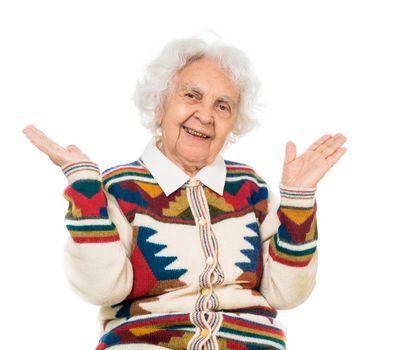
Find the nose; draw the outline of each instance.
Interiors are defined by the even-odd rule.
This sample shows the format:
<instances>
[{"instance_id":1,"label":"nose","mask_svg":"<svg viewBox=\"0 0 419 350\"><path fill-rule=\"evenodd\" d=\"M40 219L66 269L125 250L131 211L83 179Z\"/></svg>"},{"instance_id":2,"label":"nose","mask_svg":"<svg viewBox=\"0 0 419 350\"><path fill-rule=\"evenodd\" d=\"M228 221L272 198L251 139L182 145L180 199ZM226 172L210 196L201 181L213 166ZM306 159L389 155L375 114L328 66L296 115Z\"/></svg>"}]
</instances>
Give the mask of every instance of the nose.
<instances>
[{"instance_id":1,"label":"nose","mask_svg":"<svg viewBox=\"0 0 419 350\"><path fill-rule=\"evenodd\" d=\"M209 104L203 104L203 102L195 112L194 115L195 118L199 119L202 124L210 124L214 121L213 110L211 105Z\"/></svg>"}]
</instances>

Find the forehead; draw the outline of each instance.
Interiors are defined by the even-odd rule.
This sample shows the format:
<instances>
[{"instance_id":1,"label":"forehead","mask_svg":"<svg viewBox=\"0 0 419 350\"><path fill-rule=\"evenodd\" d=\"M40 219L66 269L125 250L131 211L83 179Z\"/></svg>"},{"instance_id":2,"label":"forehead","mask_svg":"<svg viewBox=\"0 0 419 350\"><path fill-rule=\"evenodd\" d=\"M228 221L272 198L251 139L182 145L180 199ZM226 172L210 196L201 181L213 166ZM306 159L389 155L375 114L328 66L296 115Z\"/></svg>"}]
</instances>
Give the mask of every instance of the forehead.
<instances>
[{"instance_id":1,"label":"forehead","mask_svg":"<svg viewBox=\"0 0 419 350\"><path fill-rule=\"evenodd\" d=\"M196 89L203 93L208 93L217 96L227 96L234 100L238 100L239 92L237 87L227 72L214 60L204 58L193 62L184 67L177 73L175 83L177 89Z\"/></svg>"}]
</instances>

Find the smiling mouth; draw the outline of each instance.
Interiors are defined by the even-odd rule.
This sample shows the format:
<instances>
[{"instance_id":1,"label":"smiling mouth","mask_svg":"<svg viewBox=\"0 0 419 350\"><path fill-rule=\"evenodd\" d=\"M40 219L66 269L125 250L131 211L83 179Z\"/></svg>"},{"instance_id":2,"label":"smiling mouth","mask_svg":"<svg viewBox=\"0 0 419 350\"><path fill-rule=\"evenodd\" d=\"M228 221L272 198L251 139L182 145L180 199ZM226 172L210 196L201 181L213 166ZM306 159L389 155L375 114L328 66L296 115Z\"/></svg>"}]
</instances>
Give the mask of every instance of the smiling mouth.
<instances>
[{"instance_id":1,"label":"smiling mouth","mask_svg":"<svg viewBox=\"0 0 419 350\"><path fill-rule=\"evenodd\" d=\"M187 127L183 126L183 128L188 134L199 137L204 139L208 139L211 137L204 134Z\"/></svg>"}]
</instances>

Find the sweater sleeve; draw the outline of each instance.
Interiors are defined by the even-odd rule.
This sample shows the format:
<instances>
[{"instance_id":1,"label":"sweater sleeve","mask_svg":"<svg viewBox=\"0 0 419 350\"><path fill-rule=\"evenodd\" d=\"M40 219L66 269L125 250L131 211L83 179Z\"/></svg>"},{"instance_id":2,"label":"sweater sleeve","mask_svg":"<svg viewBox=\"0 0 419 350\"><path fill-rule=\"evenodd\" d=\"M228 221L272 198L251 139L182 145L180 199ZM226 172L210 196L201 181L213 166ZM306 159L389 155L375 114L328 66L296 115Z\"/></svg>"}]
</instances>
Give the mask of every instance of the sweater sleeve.
<instances>
[{"instance_id":1,"label":"sweater sleeve","mask_svg":"<svg viewBox=\"0 0 419 350\"><path fill-rule=\"evenodd\" d=\"M97 305L110 305L118 303L125 299L130 292L132 287L133 275L128 248L121 243L120 237L130 235L132 230L131 225L121 211L115 198L104 189L98 165L89 161L80 161L73 163L65 164L61 168L67 179L69 184L65 189L63 194L69 205L65 218L65 224L70 234L65 244L63 257L64 269L71 287L78 295L88 302Z\"/></svg>"},{"instance_id":2,"label":"sweater sleeve","mask_svg":"<svg viewBox=\"0 0 419 350\"><path fill-rule=\"evenodd\" d=\"M305 301L314 288L317 269L317 232L315 188L303 188L287 187L281 184L280 189L281 198L280 203L270 189L266 187L267 197L266 214L259 217L262 240L263 262L264 267L260 287L260 291L271 306L277 309L287 309L295 307Z\"/></svg>"}]
</instances>

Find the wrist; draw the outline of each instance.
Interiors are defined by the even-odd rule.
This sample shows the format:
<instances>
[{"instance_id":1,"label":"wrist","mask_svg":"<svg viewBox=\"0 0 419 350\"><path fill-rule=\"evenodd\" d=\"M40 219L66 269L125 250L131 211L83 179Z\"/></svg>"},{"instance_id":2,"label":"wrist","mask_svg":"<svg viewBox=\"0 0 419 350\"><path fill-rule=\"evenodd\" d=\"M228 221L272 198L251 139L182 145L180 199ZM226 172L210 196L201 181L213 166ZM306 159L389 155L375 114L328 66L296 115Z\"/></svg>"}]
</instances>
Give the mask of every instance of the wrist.
<instances>
[{"instance_id":1,"label":"wrist","mask_svg":"<svg viewBox=\"0 0 419 350\"><path fill-rule=\"evenodd\" d=\"M79 161L67 163L61 166L61 171L64 173L70 185L76 181L84 179L88 179L99 180L100 178L100 171L99 166L95 163L91 161Z\"/></svg>"},{"instance_id":2,"label":"wrist","mask_svg":"<svg viewBox=\"0 0 419 350\"><path fill-rule=\"evenodd\" d=\"M280 184L281 206L286 206L306 208L310 208L314 206L315 201L316 187L303 187L287 186L282 183Z\"/></svg>"}]
</instances>

